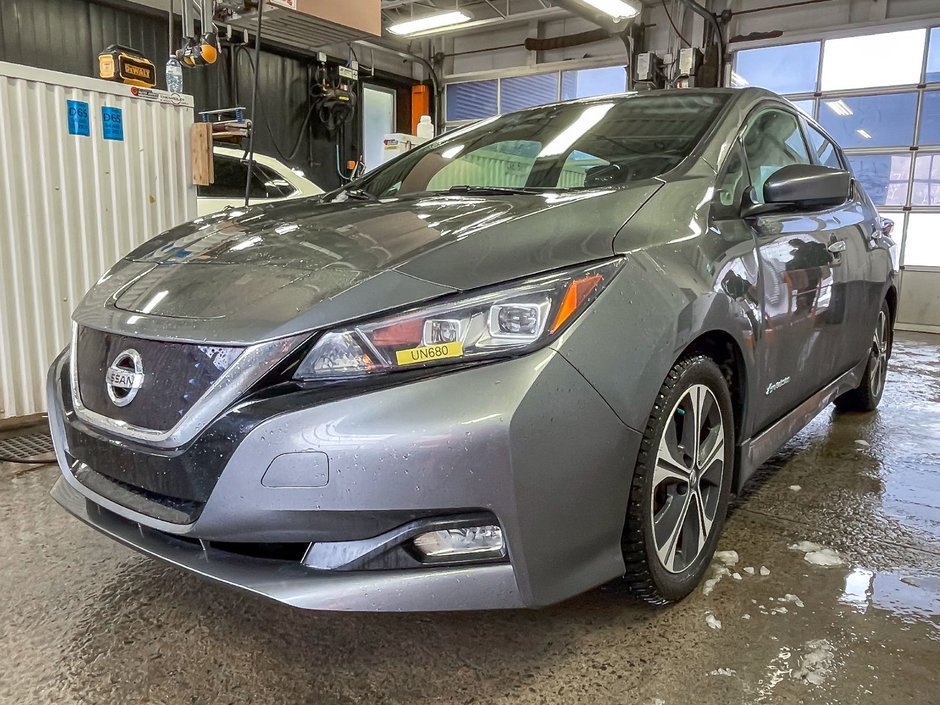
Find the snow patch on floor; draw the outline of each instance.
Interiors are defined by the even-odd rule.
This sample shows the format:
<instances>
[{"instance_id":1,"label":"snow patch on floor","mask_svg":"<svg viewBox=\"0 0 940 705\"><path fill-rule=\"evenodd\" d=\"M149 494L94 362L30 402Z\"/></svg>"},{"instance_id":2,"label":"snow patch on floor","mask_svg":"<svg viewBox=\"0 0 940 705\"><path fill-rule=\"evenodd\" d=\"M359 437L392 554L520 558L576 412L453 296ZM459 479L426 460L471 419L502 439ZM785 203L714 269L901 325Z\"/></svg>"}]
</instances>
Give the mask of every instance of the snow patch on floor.
<instances>
[{"instance_id":1,"label":"snow patch on floor","mask_svg":"<svg viewBox=\"0 0 940 705\"><path fill-rule=\"evenodd\" d=\"M870 443L862 439L857 439L859 440L855 440L855 444L859 445L861 447L870 447Z\"/></svg>"},{"instance_id":2,"label":"snow patch on floor","mask_svg":"<svg viewBox=\"0 0 940 705\"><path fill-rule=\"evenodd\" d=\"M800 608L804 608L804 603L797 595L788 593L789 594L785 594L783 598L780 598L781 601L791 603Z\"/></svg>"},{"instance_id":3,"label":"snow patch on floor","mask_svg":"<svg viewBox=\"0 0 940 705\"><path fill-rule=\"evenodd\" d=\"M739 560L739 554L733 550L727 550L725 551L717 551L714 555L715 560L728 567L736 565Z\"/></svg>"},{"instance_id":4,"label":"snow patch on floor","mask_svg":"<svg viewBox=\"0 0 940 705\"><path fill-rule=\"evenodd\" d=\"M809 541L801 541L789 546L790 549L804 553L804 560L811 564L819 566L842 566L847 563L835 550Z\"/></svg>"},{"instance_id":5,"label":"snow patch on floor","mask_svg":"<svg viewBox=\"0 0 940 705\"><path fill-rule=\"evenodd\" d=\"M789 488L792 491L797 492L801 490L802 489L800 485L794 484L795 485L790 485Z\"/></svg>"},{"instance_id":6,"label":"snow patch on floor","mask_svg":"<svg viewBox=\"0 0 940 705\"><path fill-rule=\"evenodd\" d=\"M716 565L714 571L713 576L710 578L704 581L702 591L705 596L710 595L713 590L723 577L730 574L728 568L722 565Z\"/></svg>"},{"instance_id":7,"label":"snow patch on floor","mask_svg":"<svg viewBox=\"0 0 940 705\"><path fill-rule=\"evenodd\" d=\"M709 675L716 676L732 676L736 675L736 671L733 669L721 667L713 670L709 672Z\"/></svg>"},{"instance_id":8,"label":"snow patch on floor","mask_svg":"<svg viewBox=\"0 0 940 705\"><path fill-rule=\"evenodd\" d=\"M713 629L718 630L722 628L721 621L712 614L708 613L705 618L705 621L708 626Z\"/></svg>"},{"instance_id":9,"label":"snow patch on floor","mask_svg":"<svg viewBox=\"0 0 940 705\"><path fill-rule=\"evenodd\" d=\"M817 639L805 642L805 651L800 660L800 667L790 673L793 678L812 685L821 685L833 668L835 656L834 649L831 643L825 639Z\"/></svg>"},{"instance_id":10,"label":"snow patch on floor","mask_svg":"<svg viewBox=\"0 0 940 705\"><path fill-rule=\"evenodd\" d=\"M743 568L744 572L750 575L754 575L755 573L755 568L751 566L749 566Z\"/></svg>"},{"instance_id":11,"label":"snow patch on floor","mask_svg":"<svg viewBox=\"0 0 940 705\"><path fill-rule=\"evenodd\" d=\"M743 578L739 573L735 572L730 576L735 580L740 582Z\"/></svg>"},{"instance_id":12,"label":"snow patch on floor","mask_svg":"<svg viewBox=\"0 0 940 705\"><path fill-rule=\"evenodd\" d=\"M765 566L761 566L759 570L760 575L765 577L770 575L770 570Z\"/></svg>"}]
</instances>

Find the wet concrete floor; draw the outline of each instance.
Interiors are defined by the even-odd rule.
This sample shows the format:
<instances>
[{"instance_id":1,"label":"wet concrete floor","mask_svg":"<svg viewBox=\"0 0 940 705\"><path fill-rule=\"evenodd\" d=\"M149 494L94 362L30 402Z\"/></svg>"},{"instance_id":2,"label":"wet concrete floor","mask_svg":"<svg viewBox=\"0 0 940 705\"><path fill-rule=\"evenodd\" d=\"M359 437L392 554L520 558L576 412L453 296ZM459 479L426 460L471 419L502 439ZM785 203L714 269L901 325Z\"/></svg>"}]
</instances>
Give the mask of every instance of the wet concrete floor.
<instances>
[{"instance_id":1,"label":"wet concrete floor","mask_svg":"<svg viewBox=\"0 0 940 705\"><path fill-rule=\"evenodd\" d=\"M877 414L840 415L828 409L777 455L734 506L719 548L740 556L707 596L702 588L679 605L655 609L626 599L615 591L603 588L542 611L395 615L306 613L214 586L140 556L104 538L68 516L47 496L57 472L52 466L14 475L15 466L0 466L0 703L227 703L620 703L662 705L707 703L937 703L940 684L940 337L899 334L885 398ZM822 551L790 549L799 541L815 542ZM806 560L842 559L844 565L820 566Z\"/></svg>"}]
</instances>

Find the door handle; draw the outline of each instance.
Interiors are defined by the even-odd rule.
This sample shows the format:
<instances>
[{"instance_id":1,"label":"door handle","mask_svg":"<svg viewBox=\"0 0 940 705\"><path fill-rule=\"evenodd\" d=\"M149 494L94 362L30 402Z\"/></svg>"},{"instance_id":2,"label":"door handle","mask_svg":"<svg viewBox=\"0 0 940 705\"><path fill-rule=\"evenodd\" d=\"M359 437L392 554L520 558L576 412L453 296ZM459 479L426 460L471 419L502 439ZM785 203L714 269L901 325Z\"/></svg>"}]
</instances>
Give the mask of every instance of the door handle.
<instances>
[{"instance_id":1,"label":"door handle","mask_svg":"<svg viewBox=\"0 0 940 705\"><path fill-rule=\"evenodd\" d=\"M846 244L844 240L838 240L831 242L828 246L828 251L832 253L840 253L846 251Z\"/></svg>"}]
</instances>

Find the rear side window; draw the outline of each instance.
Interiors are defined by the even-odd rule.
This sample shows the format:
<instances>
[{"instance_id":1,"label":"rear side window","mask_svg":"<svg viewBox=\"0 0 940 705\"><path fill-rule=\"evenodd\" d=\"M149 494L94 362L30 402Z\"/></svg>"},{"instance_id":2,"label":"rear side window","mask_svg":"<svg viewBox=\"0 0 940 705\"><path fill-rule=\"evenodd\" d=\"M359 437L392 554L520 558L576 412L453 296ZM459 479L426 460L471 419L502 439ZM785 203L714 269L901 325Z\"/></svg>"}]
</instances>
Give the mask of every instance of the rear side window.
<instances>
[{"instance_id":1,"label":"rear side window","mask_svg":"<svg viewBox=\"0 0 940 705\"><path fill-rule=\"evenodd\" d=\"M758 114L746 129L743 140L750 178L753 185L758 202L764 203L763 186L769 176L781 168L793 164L809 164L810 160L807 148L796 116L786 111L771 109Z\"/></svg>"},{"instance_id":2,"label":"rear side window","mask_svg":"<svg viewBox=\"0 0 940 705\"><path fill-rule=\"evenodd\" d=\"M206 186L197 186L198 197L233 199L244 198L248 170L247 161L227 156L216 156L214 162L215 179L213 184ZM252 179L250 198L257 199L287 197L295 190L274 171L256 162L252 169Z\"/></svg>"},{"instance_id":3,"label":"rear side window","mask_svg":"<svg viewBox=\"0 0 940 705\"><path fill-rule=\"evenodd\" d=\"M819 164L836 169L842 169L843 167L834 144L815 128L811 125L807 124L807 132L812 150L815 158Z\"/></svg>"}]
</instances>

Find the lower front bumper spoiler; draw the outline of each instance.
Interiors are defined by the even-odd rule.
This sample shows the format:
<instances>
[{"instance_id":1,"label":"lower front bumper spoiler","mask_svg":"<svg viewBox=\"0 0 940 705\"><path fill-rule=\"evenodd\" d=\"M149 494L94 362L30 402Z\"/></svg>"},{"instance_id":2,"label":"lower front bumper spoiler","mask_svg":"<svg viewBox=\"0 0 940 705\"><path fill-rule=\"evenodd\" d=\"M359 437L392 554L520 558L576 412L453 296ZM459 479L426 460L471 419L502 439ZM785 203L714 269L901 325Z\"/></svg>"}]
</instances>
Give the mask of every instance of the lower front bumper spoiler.
<instances>
[{"instance_id":1,"label":"lower front bumper spoiler","mask_svg":"<svg viewBox=\"0 0 940 705\"><path fill-rule=\"evenodd\" d=\"M95 505L60 478L51 492L54 499L69 512L96 530L131 548L212 581L240 589L300 608L336 611L429 611L472 610L525 607L518 590L511 565L506 563L480 566L397 570L377 570L350 572L308 569L297 562L247 557L189 543L125 519Z\"/></svg>"}]
</instances>

